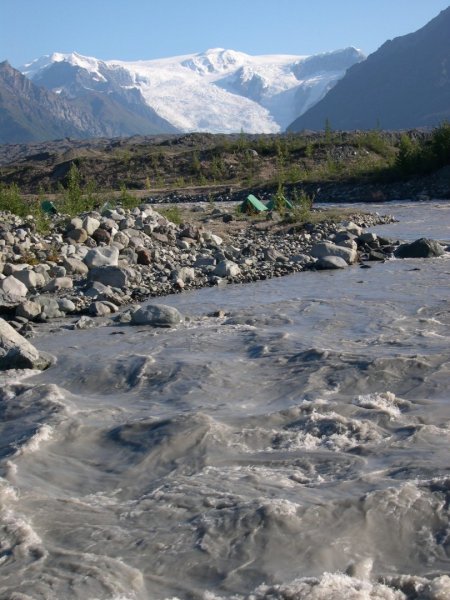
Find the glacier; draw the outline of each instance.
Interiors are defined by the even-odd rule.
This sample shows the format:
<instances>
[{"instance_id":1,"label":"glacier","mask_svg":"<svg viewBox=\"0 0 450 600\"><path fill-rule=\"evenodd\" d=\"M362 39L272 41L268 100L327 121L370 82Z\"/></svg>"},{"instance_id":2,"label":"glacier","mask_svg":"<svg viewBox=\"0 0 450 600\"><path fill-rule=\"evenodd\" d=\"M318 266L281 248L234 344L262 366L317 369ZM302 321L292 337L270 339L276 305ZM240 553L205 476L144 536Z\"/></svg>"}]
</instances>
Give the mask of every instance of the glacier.
<instances>
[{"instance_id":1,"label":"glacier","mask_svg":"<svg viewBox=\"0 0 450 600\"><path fill-rule=\"evenodd\" d=\"M215 48L200 53L157 59L132 61L102 60L73 52L67 54L57 52L37 59L21 67L22 73L37 84L72 98L91 90L123 96L124 102L132 91L134 104L139 101L150 107L179 130L189 132L233 133L243 131L247 133L277 133L285 130L290 123L323 98L352 65L365 59L363 52L353 47L310 56L300 55L263 55L255 56L229 49Z\"/></svg>"}]
</instances>

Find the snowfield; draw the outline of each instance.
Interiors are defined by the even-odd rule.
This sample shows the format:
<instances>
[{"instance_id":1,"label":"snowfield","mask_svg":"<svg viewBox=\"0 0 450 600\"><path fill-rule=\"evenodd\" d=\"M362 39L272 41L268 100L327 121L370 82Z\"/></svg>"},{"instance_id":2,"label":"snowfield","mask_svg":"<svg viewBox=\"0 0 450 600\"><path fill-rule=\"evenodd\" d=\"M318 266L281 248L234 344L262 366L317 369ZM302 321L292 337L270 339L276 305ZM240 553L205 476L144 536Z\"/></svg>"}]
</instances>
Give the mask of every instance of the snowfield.
<instances>
[{"instance_id":1,"label":"snowfield","mask_svg":"<svg viewBox=\"0 0 450 600\"><path fill-rule=\"evenodd\" d=\"M130 62L115 60L104 61L74 53L68 54L57 53L40 58L20 68L24 75L58 93L73 97L88 89L109 93L134 89L139 91L143 102L152 108L162 117L182 131L226 132L273 133L284 130L291 122L320 100L345 73L349 67L365 58L361 51L352 47L314 56L276 55L253 56L240 52L218 48L201 53L168 58ZM59 68L56 79L54 73Z\"/></svg>"}]
</instances>

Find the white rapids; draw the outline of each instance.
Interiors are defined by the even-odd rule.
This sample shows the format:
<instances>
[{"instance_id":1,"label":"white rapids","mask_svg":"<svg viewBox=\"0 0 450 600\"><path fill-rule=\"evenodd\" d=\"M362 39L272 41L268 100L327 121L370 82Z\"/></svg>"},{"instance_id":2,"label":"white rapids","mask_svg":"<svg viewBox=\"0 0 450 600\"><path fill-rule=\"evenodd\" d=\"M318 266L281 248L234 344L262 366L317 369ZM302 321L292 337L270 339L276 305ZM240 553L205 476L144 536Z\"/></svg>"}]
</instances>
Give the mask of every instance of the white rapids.
<instances>
[{"instance_id":1,"label":"white rapids","mask_svg":"<svg viewBox=\"0 0 450 600\"><path fill-rule=\"evenodd\" d=\"M450 260L444 258L393 260L364 269L355 266L343 271L309 272L253 284L201 290L163 299L189 318L175 330L111 325L74 332L49 323L32 342L58 359L47 372L3 373L0 395L0 600L9 600L415 600L448 600L450 596ZM450 240L450 203L435 203L376 207L399 217L400 222L376 230L392 238L427 237ZM228 315L222 318L206 316L220 308Z\"/></svg>"}]
</instances>

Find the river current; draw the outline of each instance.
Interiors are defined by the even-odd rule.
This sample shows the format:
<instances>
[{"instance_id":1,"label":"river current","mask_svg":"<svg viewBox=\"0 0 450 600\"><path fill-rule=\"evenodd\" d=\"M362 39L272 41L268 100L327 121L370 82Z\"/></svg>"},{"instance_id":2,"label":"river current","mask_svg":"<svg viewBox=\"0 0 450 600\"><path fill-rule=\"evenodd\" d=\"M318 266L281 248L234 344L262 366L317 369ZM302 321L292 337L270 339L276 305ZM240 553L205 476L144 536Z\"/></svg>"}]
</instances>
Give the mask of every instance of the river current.
<instances>
[{"instance_id":1,"label":"river current","mask_svg":"<svg viewBox=\"0 0 450 600\"><path fill-rule=\"evenodd\" d=\"M392 260L363 269L356 265L342 271L308 272L253 284L206 289L156 300L177 307L188 319L175 330L108 325L79 332L46 325L32 343L56 357L56 363L45 372L8 372L0 376L0 599L5 600L264 600L370 600L450 600L450 257L432 259ZM398 217L397 224L374 228L376 232L395 239L431 238L450 241L450 203L433 202L425 204L389 204L370 208ZM226 316L208 316L222 309Z\"/></svg>"}]
</instances>

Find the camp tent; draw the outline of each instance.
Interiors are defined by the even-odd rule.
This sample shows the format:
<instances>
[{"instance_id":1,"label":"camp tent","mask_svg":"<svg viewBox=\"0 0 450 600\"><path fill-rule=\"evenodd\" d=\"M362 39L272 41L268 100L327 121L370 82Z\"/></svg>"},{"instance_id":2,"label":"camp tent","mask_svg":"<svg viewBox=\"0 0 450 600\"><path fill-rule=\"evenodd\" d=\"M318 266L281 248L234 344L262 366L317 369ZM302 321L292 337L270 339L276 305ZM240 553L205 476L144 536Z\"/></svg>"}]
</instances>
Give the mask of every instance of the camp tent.
<instances>
[{"instance_id":1,"label":"camp tent","mask_svg":"<svg viewBox=\"0 0 450 600\"><path fill-rule=\"evenodd\" d=\"M268 210L265 204L264 204L257 198L251 193L240 205L240 211L246 213L258 213L263 212Z\"/></svg>"},{"instance_id":2,"label":"camp tent","mask_svg":"<svg viewBox=\"0 0 450 600\"><path fill-rule=\"evenodd\" d=\"M277 208L281 207L289 210L293 208L293 206L290 200L288 200L285 196L281 196L277 197L273 196L269 202L268 201L267 208L269 210L277 210Z\"/></svg>"},{"instance_id":3,"label":"camp tent","mask_svg":"<svg viewBox=\"0 0 450 600\"><path fill-rule=\"evenodd\" d=\"M43 200L41 203L41 209L45 214L52 215L57 214L58 212L55 206L51 201L47 200Z\"/></svg>"}]
</instances>

